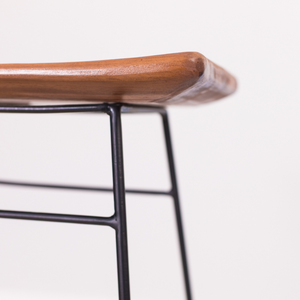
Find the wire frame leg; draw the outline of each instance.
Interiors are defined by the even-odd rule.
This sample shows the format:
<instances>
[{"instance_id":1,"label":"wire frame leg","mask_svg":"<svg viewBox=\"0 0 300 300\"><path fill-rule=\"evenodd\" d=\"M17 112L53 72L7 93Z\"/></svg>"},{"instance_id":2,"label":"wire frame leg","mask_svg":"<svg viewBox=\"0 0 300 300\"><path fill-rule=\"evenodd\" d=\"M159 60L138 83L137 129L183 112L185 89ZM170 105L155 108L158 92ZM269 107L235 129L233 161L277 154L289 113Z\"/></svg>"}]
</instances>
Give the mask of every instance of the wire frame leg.
<instances>
[{"instance_id":1,"label":"wire frame leg","mask_svg":"<svg viewBox=\"0 0 300 300\"><path fill-rule=\"evenodd\" d=\"M190 283L188 268L187 258L184 239L184 235L182 222L178 191L176 177L175 167L172 148L170 132L169 123L168 119L167 112L161 114L162 116L164 132L167 152L169 168L171 180L172 187L171 192L174 202L175 211L177 226L179 240L181 255L182 264L184 277L185 287L187 300L192 300L191 290Z\"/></svg>"},{"instance_id":2,"label":"wire frame leg","mask_svg":"<svg viewBox=\"0 0 300 300\"><path fill-rule=\"evenodd\" d=\"M122 141L121 118L121 106L117 105L109 105L109 110L111 130L112 163L113 175L113 191L114 195L115 217L117 222L116 229L116 238L117 258L118 274L119 296L119 300L130 300L129 270L128 257L127 232L126 219L125 191L124 184L123 156Z\"/></svg>"}]
</instances>

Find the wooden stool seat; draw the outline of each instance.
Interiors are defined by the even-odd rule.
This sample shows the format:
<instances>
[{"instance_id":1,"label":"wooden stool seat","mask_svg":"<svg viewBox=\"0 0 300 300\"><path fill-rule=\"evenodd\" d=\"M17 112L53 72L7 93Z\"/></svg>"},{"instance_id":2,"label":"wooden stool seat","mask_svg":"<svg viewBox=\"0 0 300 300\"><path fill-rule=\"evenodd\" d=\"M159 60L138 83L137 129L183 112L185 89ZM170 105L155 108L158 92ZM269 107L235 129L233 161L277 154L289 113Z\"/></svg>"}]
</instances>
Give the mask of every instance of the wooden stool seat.
<instances>
[{"instance_id":1,"label":"wooden stool seat","mask_svg":"<svg viewBox=\"0 0 300 300\"><path fill-rule=\"evenodd\" d=\"M62 63L14 64L0 64L0 104L33 104L37 101L43 104L61 102L67 103L114 102L167 105L176 104L198 104L217 100L234 92L236 88L236 81L232 75L197 52L182 53L124 59L84 62Z\"/></svg>"}]
</instances>

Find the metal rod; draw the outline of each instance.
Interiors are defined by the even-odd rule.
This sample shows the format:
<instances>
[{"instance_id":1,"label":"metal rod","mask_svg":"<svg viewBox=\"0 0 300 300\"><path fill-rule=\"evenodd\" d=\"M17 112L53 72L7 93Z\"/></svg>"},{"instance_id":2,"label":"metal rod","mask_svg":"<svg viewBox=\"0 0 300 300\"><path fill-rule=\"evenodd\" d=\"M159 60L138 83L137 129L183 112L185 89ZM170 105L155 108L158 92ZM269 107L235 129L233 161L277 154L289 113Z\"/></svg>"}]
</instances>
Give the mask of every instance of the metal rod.
<instances>
[{"instance_id":1,"label":"metal rod","mask_svg":"<svg viewBox=\"0 0 300 300\"><path fill-rule=\"evenodd\" d=\"M0 106L0 112L5 113L58 113L79 112L103 112L107 113L108 111L108 105L104 103L102 104L78 105L66 105L44 106Z\"/></svg>"},{"instance_id":2,"label":"metal rod","mask_svg":"<svg viewBox=\"0 0 300 300\"><path fill-rule=\"evenodd\" d=\"M67 105L57 105L29 106L31 105L23 106L18 106L0 105L0 113L58 113L81 112L101 112L108 113L108 107L111 105L115 105L117 104L99 103L94 104L89 104ZM165 111L164 107L160 106L151 105L147 106L143 105L135 105L123 103L121 109L122 113L139 113L143 112L150 113L162 113Z\"/></svg>"},{"instance_id":3,"label":"metal rod","mask_svg":"<svg viewBox=\"0 0 300 300\"><path fill-rule=\"evenodd\" d=\"M184 278L186 293L187 300L192 300L192 297L190 283L187 258L185 246L183 227L181 213L179 198L174 161L172 149L171 138L168 117L167 112L161 114L163 122L163 125L166 145L168 160L171 180L172 188L172 195L174 200L174 204L176 219L178 234L181 253L181 257L183 270Z\"/></svg>"},{"instance_id":4,"label":"metal rod","mask_svg":"<svg viewBox=\"0 0 300 300\"><path fill-rule=\"evenodd\" d=\"M13 211L0 210L0 218L17 219L27 220L44 221L56 222L71 223L85 224L98 225L102 225L109 226L116 229L116 221L114 216L110 217L103 217L87 216L77 215L59 214L55 214L35 212Z\"/></svg>"},{"instance_id":5,"label":"metal rod","mask_svg":"<svg viewBox=\"0 0 300 300\"><path fill-rule=\"evenodd\" d=\"M105 192L113 192L112 188L91 187L85 186L66 185L52 184L30 183L26 182L12 181L1 180L0 185L10 185L14 186L31 187L44 188L57 189L78 190L84 191ZM128 189L127 188L126 193L140 194L165 195L171 195L171 192L169 191L142 190L136 189Z\"/></svg>"},{"instance_id":6,"label":"metal rod","mask_svg":"<svg viewBox=\"0 0 300 300\"><path fill-rule=\"evenodd\" d=\"M124 181L123 158L122 140L121 117L121 105L109 105L110 112L111 134L112 162L113 176L114 203L115 207L115 214L117 222L116 233L117 262L118 272L119 300L130 300L129 268L128 257L127 232L126 216L125 193Z\"/></svg>"}]
</instances>

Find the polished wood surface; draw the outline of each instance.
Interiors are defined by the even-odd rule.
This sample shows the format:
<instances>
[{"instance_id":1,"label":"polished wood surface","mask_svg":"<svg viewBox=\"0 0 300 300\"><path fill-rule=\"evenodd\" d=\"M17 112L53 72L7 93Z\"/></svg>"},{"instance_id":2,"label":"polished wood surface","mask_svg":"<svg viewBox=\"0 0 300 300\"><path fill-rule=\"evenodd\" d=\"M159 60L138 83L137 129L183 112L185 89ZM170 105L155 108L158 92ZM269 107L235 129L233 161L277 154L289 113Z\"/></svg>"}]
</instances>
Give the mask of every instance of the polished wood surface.
<instances>
[{"instance_id":1,"label":"polished wood surface","mask_svg":"<svg viewBox=\"0 0 300 300\"><path fill-rule=\"evenodd\" d=\"M177 104L198 104L213 101L229 95L236 90L236 79L223 69L196 52L181 53L135 58L98 61L66 63L18 64L0 64L0 103L17 103L21 104L34 103L38 100L39 104L60 101L69 103L104 102L117 102L166 105Z\"/></svg>"}]
</instances>

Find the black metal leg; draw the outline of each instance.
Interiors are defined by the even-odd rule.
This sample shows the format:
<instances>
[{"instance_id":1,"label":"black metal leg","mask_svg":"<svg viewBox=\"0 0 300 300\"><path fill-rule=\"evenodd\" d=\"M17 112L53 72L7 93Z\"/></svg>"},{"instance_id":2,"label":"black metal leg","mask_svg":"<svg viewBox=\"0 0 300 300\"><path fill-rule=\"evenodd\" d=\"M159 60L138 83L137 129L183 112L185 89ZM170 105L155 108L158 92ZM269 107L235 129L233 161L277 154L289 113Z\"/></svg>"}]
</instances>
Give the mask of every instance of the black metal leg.
<instances>
[{"instance_id":1,"label":"black metal leg","mask_svg":"<svg viewBox=\"0 0 300 300\"><path fill-rule=\"evenodd\" d=\"M185 247L183 228L180 207L178 190L177 186L175 168L171 140L170 131L167 113L166 112L161 114L162 115L164 132L168 159L171 181L172 186L171 190L171 194L173 198L174 202L175 211L176 217L177 227L179 239L181 253L181 257L184 276L185 285L186 293L187 300L192 300L191 290L189 276L187 258Z\"/></svg>"},{"instance_id":2,"label":"black metal leg","mask_svg":"<svg viewBox=\"0 0 300 300\"><path fill-rule=\"evenodd\" d=\"M113 186L115 213L112 217L104 217L86 216L55 214L15 211L4 211L0 210L0 218L4 218L62 222L89 224L109 226L116 230L117 260L118 270L119 300L130 300L128 256L126 216L125 193L124 180L122 140L121 119L121 111L125 113L151 112L160 113L162 117L165 137L172 188L170 192L142 190L128 190L128 192L141 194L168 195L172 196L174 203L181 254L187 300L192 300L189 277L183 230L179 200L171 142L170 132L167 114L163 107L131 105L121 104L97 104L93 105L79 105L57 106L34 106L18 107L0 106L0 112L7 113L50 113L83 112L101 112L109 114L111 127L112 162L113 174ZM72 186L6 181L1 180L0 184L32 187L94 191L99 191L110 192L111 188L105 188L77 186Z\"/></svg>"},{"instance_id":3,"label":"black metal leg","mask_svg":"<svg viewBox=\"0 0 300 300\"><path fill-rule=\"evenodd\" d=\"M117 224L116 229L117 262L118 268L119 300L130 300L129 270L128 259L127 233L126 218L125 192L124 183L123 157L122 142L121 117L121 106L117 105L109 105L109 111L111 127L111 135L112 157L113 179L114 207L115 205L115 216Z\"/></svg>"}]
</instances>

